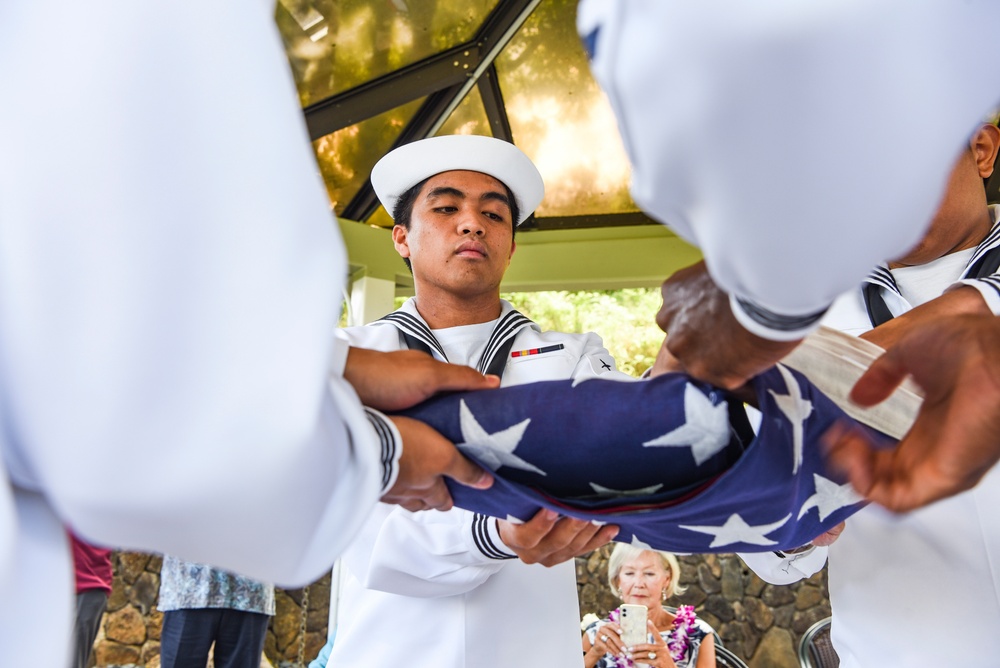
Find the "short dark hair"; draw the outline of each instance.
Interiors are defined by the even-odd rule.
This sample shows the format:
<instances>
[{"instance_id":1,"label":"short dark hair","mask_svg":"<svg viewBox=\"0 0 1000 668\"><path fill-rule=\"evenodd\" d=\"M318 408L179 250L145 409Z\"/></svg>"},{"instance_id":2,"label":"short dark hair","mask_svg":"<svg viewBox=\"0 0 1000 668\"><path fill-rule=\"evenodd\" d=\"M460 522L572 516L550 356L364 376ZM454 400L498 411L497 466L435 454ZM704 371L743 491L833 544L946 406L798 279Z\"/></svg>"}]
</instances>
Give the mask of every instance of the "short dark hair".
<instances>
[{"instance_id":1,"label":"short dark hair","mask_svg":"<svg viewBox=\"0 0 1000 668\"><path fill-rule=\"evenodd\" d=\"M428 177L405 191L396 201L392 213L395 225L402 226L406 231L410 229L413 206L423 187L432 177ZM511 214L512 234L512 241L516 234L519 209L515 196L507 185L501 182L505 189ZM409 258L402 259L412 274L412 267Z\"/></svg>"}]
</instances>

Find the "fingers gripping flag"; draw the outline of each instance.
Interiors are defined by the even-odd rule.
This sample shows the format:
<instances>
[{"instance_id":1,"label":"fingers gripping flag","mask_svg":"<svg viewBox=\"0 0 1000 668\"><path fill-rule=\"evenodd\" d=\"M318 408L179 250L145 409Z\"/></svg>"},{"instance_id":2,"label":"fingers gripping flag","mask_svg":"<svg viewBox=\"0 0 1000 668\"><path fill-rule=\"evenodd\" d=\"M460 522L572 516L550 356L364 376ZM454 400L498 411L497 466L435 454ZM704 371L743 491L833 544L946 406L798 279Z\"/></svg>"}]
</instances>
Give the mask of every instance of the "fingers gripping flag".
<instances>
[{"instance_id":1,"label":"fingers gripping flag","mask_svg":"<svg viewBox=\"0 0 1000 668\"><path fill-rule=\"evenodd\" d=\"M835 421L851 419L799 374L780 365L751 381L763 415L758 435L742 433L731 424L727 393L680 374L668 374L646 381L627 382L599 379L540 382L486 391L450 394L433 399L402 413L430 424L497 477L492 489L476 490L448 482L456 506L499 518L527 521L543 506L569 516L621 526L617 540L651 548L687 553L781 550L802 546L860 509L864 505L843 479L826 468L818 439ZM890 439L858 425L889 445Z\"/></svg>"}]
</instances>

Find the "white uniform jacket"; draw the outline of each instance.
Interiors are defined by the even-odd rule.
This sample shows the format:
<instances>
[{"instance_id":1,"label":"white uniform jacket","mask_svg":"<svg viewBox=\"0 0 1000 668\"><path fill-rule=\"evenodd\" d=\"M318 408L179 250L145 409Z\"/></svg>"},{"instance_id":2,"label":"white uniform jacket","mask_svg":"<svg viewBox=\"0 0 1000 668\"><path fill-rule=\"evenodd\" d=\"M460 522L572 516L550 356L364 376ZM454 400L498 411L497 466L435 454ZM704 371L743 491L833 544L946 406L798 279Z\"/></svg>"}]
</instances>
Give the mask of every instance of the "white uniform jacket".
<instances>
[{"instance_id":1,"label":"white uniform jacket","mask_svg":"<svg viewBox=\"0 0 1000 668\"><path fill-rule=\"evenodd\" d=\"M1000 504L1000 470L994 468L974 489L910 513L897 515L872 504L849 519L845 530L832 546L782 559L772 553L740 555L761 578L776 584L790 583L819 571L829 555L829 588L833 613L832 638L843 668L886 666L989 666L1000 651L1000 535L996 514ZM838 299L823 324L859 334L870 329L870 321L859 289ZM879 287L888 306L895 316L910 309L885 267L875 270L866 282ZM978 288L994 312L998 314L998 273L978 279L965 277L968 269L947 279ZM973 254L969 265L1000 245L1000 226L996 226ZM992 207L992 216L997 221L997 207Z\"/></svg>"},{"instance_id":2,"label":"white uniform jacket","mask_svg":"<svg viewBox=\"0 0 1000 668\"><path fill-rule=\"evenodd\" d=\"M72 565L63 524L95 544L174 554L278 583L305 583L329 568L378 498L383 477L378 441L351 389L340 376L347 350L330 348L348 263L306 133L300 106L273 18L274 2L149 2L48 0L0 3L0 126L13 130L0 133L0 650L3 665L66 666L71 635Z\"/></svg>"},{"instance_id":3,"label":"white uniform jacket","mask_svg":"<svg viewBox=\"0 0 1000 668\"><path fill-rule=\"evenodd\" d=\"M521 563L499 538L495 520L458 508L445 512L410 512L379 503L358 539L346 550L343 559L346 575L338 615L339 622L329 667L368 665L377 668L406 665L411 668L497 668L520 665L578 668L582 660L574 561L549 568ZM505 303L495 334L504 331L515 336L512 352L562 345L559 351L513 358L508 353L502 385L607 374L631 378L614 370L615 363L597 335L544 332ZM388 351L404 347L399 329L383 320L368 326L337 331L355 346ZM418 334L426 328L410 300L393 314ZM504 337L495 335L487 347L487 354ZM474 366L477 360L451 360Z\"/></svg>"},{"instance_id":4,"label":"white uniform jacket","mask_svg":"<svg viewBox=\"0 0 1000 668\"><path fill-rule=\"evenodd\" d=\"M997 103L1000 68L993 68L985 78L968 63L987 62L996 50L992 40L968 40L981 25L1000 25L1000 3L983 0L957 3L953 0L844 2L835 0L801 3L773 0L692 3L681 0L583 0L578 8L578 27L592 55L592 71L611 101L632 169L632 194L639 207L702 249L713 279L732 296L733 313L747 329L771 339L796 339L811 330L836 297L857 284L878 261L899 256L916 243L939 202L952 163L973 130Z\"/></svg>"}]
</instances>

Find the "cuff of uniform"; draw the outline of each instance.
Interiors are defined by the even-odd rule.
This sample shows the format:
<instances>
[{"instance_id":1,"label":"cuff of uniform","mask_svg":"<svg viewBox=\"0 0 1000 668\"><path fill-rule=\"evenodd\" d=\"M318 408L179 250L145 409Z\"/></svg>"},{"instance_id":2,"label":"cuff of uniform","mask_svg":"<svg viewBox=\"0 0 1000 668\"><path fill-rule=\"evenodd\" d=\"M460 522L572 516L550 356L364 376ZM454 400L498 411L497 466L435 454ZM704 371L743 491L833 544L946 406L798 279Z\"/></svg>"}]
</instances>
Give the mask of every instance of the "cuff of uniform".
<instances>
[{"instance_id":1,"label":"cuff of uniform","mask_svg":"<svg viewBox=\"0 0 1000 668\"><path fill-rule=\"evenodd\" d=\"M819 327L821 319L829 307L808 314L792 315L775 313L749 300L730 294L730 301L731 310L741 326L756 336L775 341L791 341L800 340Z\"/></svg>"},{"instance_id":2,"label":"cuff of uniform","mask_svg":"<svg viewBox=\"0 0 1000 668\"><path fill-rule=\"evenodd\" d=\"M350 345L347 341L335 336L334 335L330 361L329 372L339 377L343 377L346 366Z\"/></svg>"},{"instance_id":3,"label":"cuff of uniform","mask_svg":"<svg viewBox=\"0 0 1000 668\"><path fill-rule=\"evenodd\" d=\"M384 496L395 483L399 473L399 462L403 449L402 438L396 426L383 414L373 409L365 407L365 411L368 419L380 441L381 447L381 455L380 459L382 471L380 496Z\"/></svg>"},{"instance_id":4,"label":"cuff of uniform","mask_svg":"<svg viewBox=\"0 0 1000 668\"><path fill-rule=\"evenodd\" d=\"M974 288L978 290L982 296L988 307L994 315L1000 315L1000 276L994 275L989 276L977 279L964 279L950 286L952 288L966 285Z\"/></svg>"},{"instance_id":5,"label":"cuff of uniform","mask_svg":"<svg viewBox=\"0 0 1000 668\"><path fill-rule=\"evenodd\" d=\"M516 559L517 555L509 550L500 537L497 521L490 516L474 513L471 527L473 542L480 552L489 559L500 560Z\"/></svg>"}]
</instances>

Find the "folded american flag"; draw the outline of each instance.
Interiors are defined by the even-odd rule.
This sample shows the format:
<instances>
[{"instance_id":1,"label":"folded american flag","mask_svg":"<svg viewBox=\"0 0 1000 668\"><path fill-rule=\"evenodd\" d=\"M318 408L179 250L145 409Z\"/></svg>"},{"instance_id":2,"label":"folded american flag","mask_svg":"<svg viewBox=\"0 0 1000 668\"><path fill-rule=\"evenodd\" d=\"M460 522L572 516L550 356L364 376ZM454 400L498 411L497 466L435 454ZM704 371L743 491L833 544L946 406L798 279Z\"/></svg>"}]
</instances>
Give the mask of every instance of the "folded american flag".
<instances>
[{"instance_id":1,"label":"folded american flag","mask_svg":"<svg viewBox=\"0 0 1000 668\"><path fill-rule=\"evenodd\" d=\"M402 413L425 422L456 443L463 453L495 473L494 487L482 491L448 483L456 506L512 521L527 521L543 506L567 516L620 525L618 540L644 547L687 553L772 551L799 547L842 521L864 505L844 479L826 468L818 438L837 420L855 422L799 374L780 365L751 381L763 416L757 437L737 428L726 393L682 374L669 374L645 381L631 382L596 378L583 381L551 381L437 397ZM891 439L858 424L888 446Z\"/></svg>"}]
</instances>

